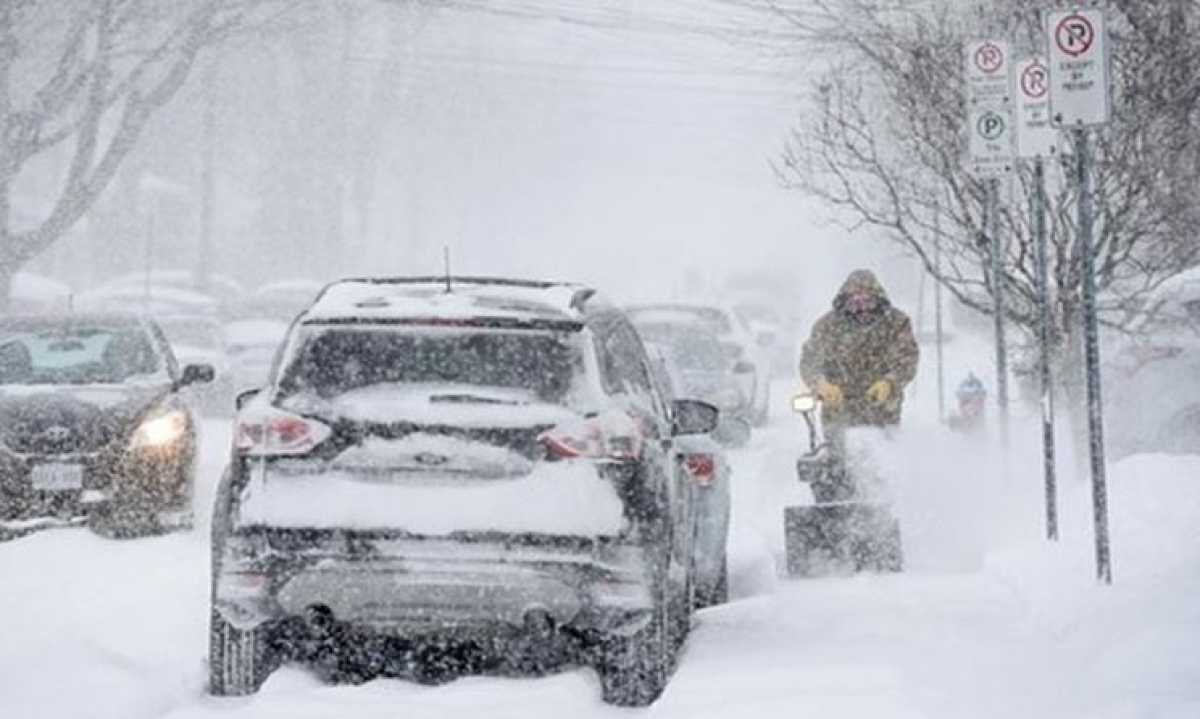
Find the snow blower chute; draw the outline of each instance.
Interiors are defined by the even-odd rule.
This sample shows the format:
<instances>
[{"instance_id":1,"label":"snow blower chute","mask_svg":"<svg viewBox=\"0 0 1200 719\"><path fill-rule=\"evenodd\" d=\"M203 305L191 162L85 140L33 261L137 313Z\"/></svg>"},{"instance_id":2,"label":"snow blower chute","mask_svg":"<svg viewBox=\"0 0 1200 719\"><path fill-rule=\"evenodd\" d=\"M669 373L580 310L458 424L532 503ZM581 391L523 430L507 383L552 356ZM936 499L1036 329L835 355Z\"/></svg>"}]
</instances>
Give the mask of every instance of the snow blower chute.
<instances>
[{"instance_id":1,"label":"snow blower chute","mask_svg":"<svg viewBox=\"0 0 1200 719\"><path fill-rule=\"evenodd\" d=\"M801 394L793 398L793 410L803 417L808 431L809 449L797 462L798 481L809 484L815 504L786 507L784 511L785 544L788 574L794 576L815 576L862 571L900 571L902 567L902 550L899 524L885 495L882 481L870 471L869 463L848 449L845 429L828 430L820 421L819 403L813 395Z\"/></svg>"}]
</instances>

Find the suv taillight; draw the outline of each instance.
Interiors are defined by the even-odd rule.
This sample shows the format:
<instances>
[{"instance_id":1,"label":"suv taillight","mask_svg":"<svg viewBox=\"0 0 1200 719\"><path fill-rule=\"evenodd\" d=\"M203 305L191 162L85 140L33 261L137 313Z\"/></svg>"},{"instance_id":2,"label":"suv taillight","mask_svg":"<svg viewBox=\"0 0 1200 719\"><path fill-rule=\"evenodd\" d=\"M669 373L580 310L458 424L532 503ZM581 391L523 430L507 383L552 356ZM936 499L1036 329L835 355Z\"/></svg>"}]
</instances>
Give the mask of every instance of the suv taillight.
<instances>
[{"instance_id":1,"label":"suv taillight","mask_svg":"<svg viewBox=\"0 0 1200 719\"><path fill-rule=\"evenodd\" d=\"M683 462L684 467L690 477L700 486L709 486L715 481L716 464L714 456L710 454L698 453L686 455Z\"/></svg>"},{"instance_id":2,"label":"suv taillight","mask_svg":"<svg viewBox=\"0 0 1200 719\"><path fill-rule=\"evenodd\" d=\"M332 431L329 427L317 421L271 408L265 410L256 408L239 414L235 421L234 448L238 453L248 456L275 456L304 454L329 437Z\"/></svg>"},{"instance_id":3,"label":"suv taillight","mask_svg":"<svg viewBox=\"0 0 1200 719\"><path fill-rule=\"evenodd\" d=\"M582 458L624 460L636 459L641 456L643 439L642 433L634 420L623 412L616 411L559 425L542 433L538 438L552 456L562 459Z\"/></svg>"}]
</instances>

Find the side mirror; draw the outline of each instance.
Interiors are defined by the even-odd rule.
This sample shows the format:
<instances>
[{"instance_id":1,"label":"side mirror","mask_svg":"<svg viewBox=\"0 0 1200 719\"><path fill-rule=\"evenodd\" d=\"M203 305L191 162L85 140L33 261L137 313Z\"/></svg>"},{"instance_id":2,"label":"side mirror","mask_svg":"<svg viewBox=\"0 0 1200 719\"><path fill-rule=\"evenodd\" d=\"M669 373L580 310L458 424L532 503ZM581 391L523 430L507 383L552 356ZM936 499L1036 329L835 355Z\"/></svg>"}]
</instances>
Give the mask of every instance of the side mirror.
<instances>
[{"instance_id":1,"label":"side mirror","mask_svg":"<svg viewBox=\"0 0 1200 719\"><path fill-rule=\"evenodd\" d=\"M732 371L736 374L749 374L754 373L756 369L753 363L744 360L740 360L734 364Z\"/></svg>"},{"instance_id":2,"label":"side mirror","mask_svg":"<svg viewBox=\"0 0 1200 719\"><path fill-rule=\"evenodd\" d=\"M242 409L250 402L261 393L262 389L257 388L239 392L235 398L235 408L240 411Z\"/></svg>"},{"instance_id":3,"label":"side mirror","mask_svg":"<svg viewBox=\"0 0 1200 719\"><path fill-rule=\"evenodd\" d=\"M720 414L718 408L706 402L689 399L674 400L673 407L673 434L677 436L686 435L708 434L715 430L718 424Z\"/></svg>"},{"instance_id":4,"label":"side mirror","mask_svg":"<svg viewBox=\"0 0 1200 719\"><path fill-rule=\"evenodd\" d=\"M184 366L179 383L180 388L192 385L201 384L205 384L213 382L215 378L215 370L212 365L206 364L190 364Z\"/></svg>"}]
</instances>

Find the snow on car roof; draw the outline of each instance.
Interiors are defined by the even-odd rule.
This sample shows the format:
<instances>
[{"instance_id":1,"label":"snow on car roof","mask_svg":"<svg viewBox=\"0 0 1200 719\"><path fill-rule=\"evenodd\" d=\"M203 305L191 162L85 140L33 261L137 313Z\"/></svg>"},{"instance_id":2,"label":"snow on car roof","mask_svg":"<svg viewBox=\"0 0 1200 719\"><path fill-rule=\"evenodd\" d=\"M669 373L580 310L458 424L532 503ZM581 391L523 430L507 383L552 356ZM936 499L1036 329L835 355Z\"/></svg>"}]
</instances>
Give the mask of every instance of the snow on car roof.
<instances>
[{"instance_id":1,"label":"snow on car roof","mask_svg":"<svg viewBox=\"0 0 1200 719\"><path fill-rule=\"evenodd\" d=\"M346 280L330 285L305 315L305 321L326 321L346 319L382 320L409 319L478 319L576 321L580 318L579 303L591 293L580 285L468 278L451 279L452 291L446 292L445 279L433 278L371 280L367 279Z\"/></svg>"}]
</instances>

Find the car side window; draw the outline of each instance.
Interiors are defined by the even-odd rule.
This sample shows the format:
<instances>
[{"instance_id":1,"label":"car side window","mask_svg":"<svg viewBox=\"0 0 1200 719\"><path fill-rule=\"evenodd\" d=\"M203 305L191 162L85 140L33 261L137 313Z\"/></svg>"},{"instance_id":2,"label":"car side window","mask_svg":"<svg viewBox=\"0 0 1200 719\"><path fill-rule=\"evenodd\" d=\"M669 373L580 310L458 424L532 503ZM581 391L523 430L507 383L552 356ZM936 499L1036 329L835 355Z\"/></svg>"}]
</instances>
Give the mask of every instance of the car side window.
<instances>
[{"instance_id":1,"label":"car side window","mask_svg":"<svg viewBox=\"0 0 1200 719\"><path fill-rule=\"evenodd\" d=\"M615 324L610 326L601 338L602 367L606 391L611 394L634 393L649 393L652 386L648 371L641 358L641 347L631 329L620 324Z\"/></svg>"},{"instance_id":2,"label":"car side window","mask_svg":"<svg viewBox=\"0 0 1200 719\"><path fill-rule=\"evenodd\" d=\"M605 391L611 395L627 395L643 403L647 411L651 411L665 418L668 414L647 362L646 352L634 329L628 324L618 322L610 325L600 336L600 361Z\"/></svg>"}]
</instances>

